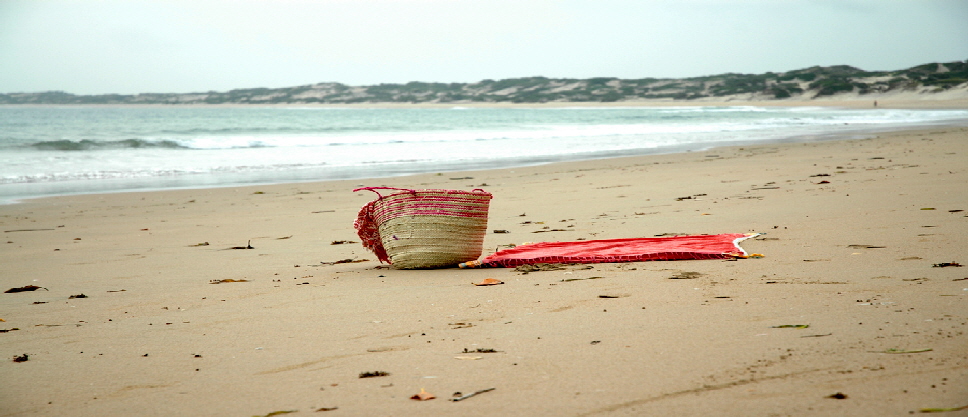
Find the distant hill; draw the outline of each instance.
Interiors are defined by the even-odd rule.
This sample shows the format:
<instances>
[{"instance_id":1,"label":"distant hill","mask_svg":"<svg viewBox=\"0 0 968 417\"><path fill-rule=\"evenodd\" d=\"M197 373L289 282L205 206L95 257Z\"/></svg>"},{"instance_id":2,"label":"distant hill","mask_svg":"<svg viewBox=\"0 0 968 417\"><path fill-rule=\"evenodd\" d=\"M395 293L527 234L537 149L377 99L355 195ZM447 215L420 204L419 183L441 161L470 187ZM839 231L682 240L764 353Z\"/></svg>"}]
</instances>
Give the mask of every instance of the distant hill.
<instances>
[{"instance_id":1,"label":"distant hill","mask_svg":"<svg viewBox=\"0 0 968 417\"><path fill-rule=\"evenodd\" d=\"M968 97L968 62L931 63L896 71L866 71L850 66L819 66L779 73L751 74L725 74L677 79L659 78L627 79L609 78L569 79L534 77L482 81L474 83L438 83L412 82L404 84L383 84L368 86L349 86L339 83L323 83L285 88L253 88L216 92L175 94L149 93L133 95L76 95L60 91L0 94L0 104L313 104L402 103L520 103L748 100L807 100L850 95L855 98L907 93L930 95L945 93Z\"/></svg>"}]
</instances>

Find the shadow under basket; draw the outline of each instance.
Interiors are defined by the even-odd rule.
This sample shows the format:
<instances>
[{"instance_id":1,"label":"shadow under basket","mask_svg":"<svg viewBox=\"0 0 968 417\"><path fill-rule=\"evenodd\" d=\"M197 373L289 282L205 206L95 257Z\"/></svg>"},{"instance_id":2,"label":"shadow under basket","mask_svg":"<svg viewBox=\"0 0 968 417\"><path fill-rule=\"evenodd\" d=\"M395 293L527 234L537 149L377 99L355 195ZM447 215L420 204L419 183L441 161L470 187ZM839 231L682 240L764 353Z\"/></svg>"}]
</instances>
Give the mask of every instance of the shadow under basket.
<instances>
[{"instance_id":1,"label":"shadow under basket","mask_svg":"<svg viewBox=\"0 0 968 417\"><path fill-rule=\"evenodd\" d=\"M484 238L486 234L488 211L491 194L478 189L472 191L429 189L417 190L382 187L365 187L353 191L367 190L377 193L378 198L362 207L354 224L363 246L375 253L380 260L402 269L423 269L448 267L475 260L481 256ZM380 194L378 190L394 190L399 192L385 196Z\"/></svg>"}]
</instances>

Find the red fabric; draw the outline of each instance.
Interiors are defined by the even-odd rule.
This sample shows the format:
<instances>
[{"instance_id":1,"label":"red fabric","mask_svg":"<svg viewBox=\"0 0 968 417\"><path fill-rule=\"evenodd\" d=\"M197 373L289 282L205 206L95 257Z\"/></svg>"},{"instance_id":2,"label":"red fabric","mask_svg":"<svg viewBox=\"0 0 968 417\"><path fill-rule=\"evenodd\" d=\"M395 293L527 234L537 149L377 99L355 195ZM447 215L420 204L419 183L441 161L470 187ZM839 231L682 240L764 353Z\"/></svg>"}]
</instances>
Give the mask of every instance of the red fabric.
<instances>
[{"instance_id":1,"label":"red fabric","mask_svg":"<svg viewBox=\"0 0 968 417\"><path fill-rule=\"evenodd\" d=\"M592 263L703 259L725 259L742 256L746 256L746 252L739 247L738 243L757 234L722 234L718 235L708 235L600 240L565 242L548 242L523 245L497 252L480 260L477 264L484 267L514 267L525 264L548 263Z\"/></svg>"},{"instance_id":2,"label":"red fabric","mask_svg":"<svg viewBox=\"0 0 968 417\"><path fill-rule=\"evenodd\" d=\"M357 218L354 222L354 227L362 241L362 245L367 249L373 252L378 258L380 262L390 263L390 259L383 246L379 231L378 225L375 220L373 214L375 203L380 200L374 200L361 207Z\"/></svg>"}]
</instances>

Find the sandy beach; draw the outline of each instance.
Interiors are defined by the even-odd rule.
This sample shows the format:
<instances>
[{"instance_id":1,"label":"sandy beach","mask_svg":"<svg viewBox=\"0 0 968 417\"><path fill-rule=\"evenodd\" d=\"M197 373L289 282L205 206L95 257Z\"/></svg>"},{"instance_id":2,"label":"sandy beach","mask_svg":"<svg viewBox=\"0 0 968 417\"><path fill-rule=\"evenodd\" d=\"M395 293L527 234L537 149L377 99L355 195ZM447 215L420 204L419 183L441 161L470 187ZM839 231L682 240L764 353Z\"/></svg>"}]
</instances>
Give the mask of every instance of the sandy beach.
<instances>
[{"instance_id":1,"label":"sandy beach","mask_svg":"<svg viewBox=\"0 0 968 417\"><path fill-rule=\"evenodd\" d=\"M868 138L721 148L700 152L553 164L533 167L362 180L47 198L0 206L0 285L2 289L38 286L38 290L0 294L1 416L264 416L291 410L293 415L412 416L539 416L722 415L726 416L907 415L925 408L968 407L968 269L956 264L968 264L968 126L881 133ZM359 186L465 189L481 188L493 194L484 255L505 244L642 237L670 234L765 233L741 245L763 258L571 265L555 270L525 273L509 269L395 270L379 263L358 242L352 223L360 207L374 198L372 193L350 191ZM437 397L426 402L409 399L423 389ZM498 278L504 285L474 286L485 278ZM459 402L450 399L493 388Z\"/></svg>"}]
</instances>

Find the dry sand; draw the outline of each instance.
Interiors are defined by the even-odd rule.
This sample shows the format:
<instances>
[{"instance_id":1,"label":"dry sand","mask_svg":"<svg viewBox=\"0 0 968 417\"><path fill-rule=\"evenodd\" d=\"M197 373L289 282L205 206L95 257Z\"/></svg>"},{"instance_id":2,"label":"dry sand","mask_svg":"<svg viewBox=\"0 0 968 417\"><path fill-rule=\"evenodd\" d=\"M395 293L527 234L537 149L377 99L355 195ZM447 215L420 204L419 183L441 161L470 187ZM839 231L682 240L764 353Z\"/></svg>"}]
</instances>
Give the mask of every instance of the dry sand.
<instances>
[{"instance_id":1,"label":"dry sand","mask_svg":"<svg viewBox=\"0 0 968 417\"><path fill-rule=\"evenodd\" d=\"M968 127L889 133L866 139L721 148L705 152L556 164L536 167L353 181L49 198L0 207L0 285L5 289L36 284L38 291L0 294L0 376L0 416L248 416L295 410L300 415L500 415L611 416L652 415L906 415L924 408L968 406L968 268L932 266L945 262L968 262ZM494 194L489 228L511 231L486 236L485 254L504 244L538 241L647 237L668 233L767 232L742 246L766 257L759 259L600 264L524 274L508 269L407 271L382 268L359 244L331 244L356 238L351 221L373 194L349 191L358 185L421 188L484 188ZM428 402L409 399L422 388L438 397ZM456 403L450 397L490 388L496 389ZM489 277L506 284L481 288L470 284ZM359 378L362 372L387 371L388 377ZM347 258L372 260L358 263L326 264ZM213 285L212 280L248 280ZM693 279L671 279L690 271ZM544 227L568 231L539 233Z\"/></svg>"}]
</instances>

